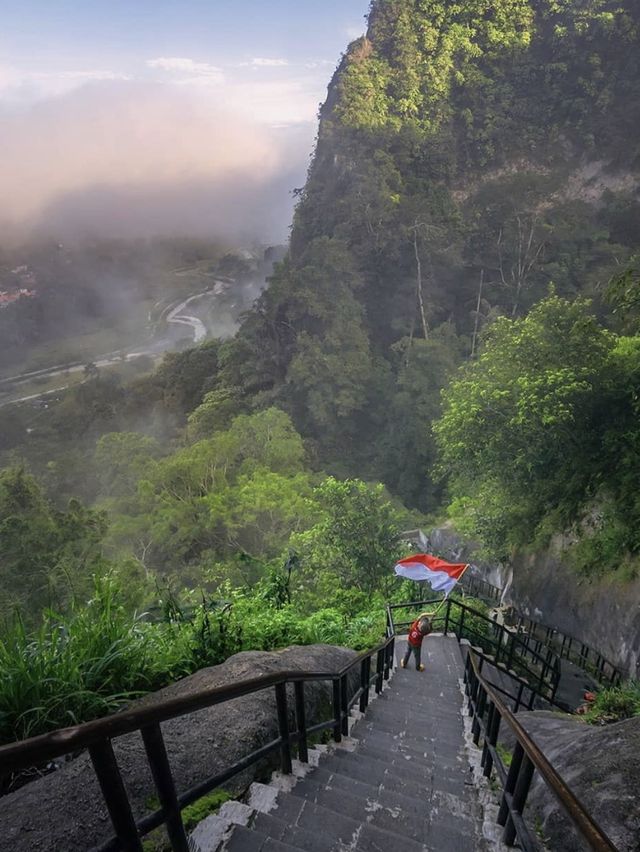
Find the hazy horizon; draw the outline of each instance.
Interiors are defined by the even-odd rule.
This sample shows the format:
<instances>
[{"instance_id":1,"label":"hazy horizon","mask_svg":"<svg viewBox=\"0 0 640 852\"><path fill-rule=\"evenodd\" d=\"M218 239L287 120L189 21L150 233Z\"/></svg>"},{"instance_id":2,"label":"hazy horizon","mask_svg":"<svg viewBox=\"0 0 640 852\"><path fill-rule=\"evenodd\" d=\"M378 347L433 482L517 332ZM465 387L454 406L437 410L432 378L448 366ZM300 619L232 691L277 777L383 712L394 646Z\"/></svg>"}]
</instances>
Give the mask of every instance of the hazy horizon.
<instances>
[{"instance_id":1,"label":"hazy horizon","mask_svg":"<svg viewBox=\"0 0 640 852\"><path fill-rule=\"evenodd\" d=\"M258 21L260 6L253 0L242 0L230 9L193 0L177 10L169 4L141 1L134 10L121 3L92 2L80 8L70 0L58 4L55 11L42 0L29 0L6 9L0 67L0 226L3 242L19 242L34 237L147 237L159 235L215 236L231 240L286 241L294 202L292 189L303 185L315 136L317 111L342 50L363 28L367 2L331 0L320 9L302 8L291 0L280 0Z\"/></svg>"}]
</instances>

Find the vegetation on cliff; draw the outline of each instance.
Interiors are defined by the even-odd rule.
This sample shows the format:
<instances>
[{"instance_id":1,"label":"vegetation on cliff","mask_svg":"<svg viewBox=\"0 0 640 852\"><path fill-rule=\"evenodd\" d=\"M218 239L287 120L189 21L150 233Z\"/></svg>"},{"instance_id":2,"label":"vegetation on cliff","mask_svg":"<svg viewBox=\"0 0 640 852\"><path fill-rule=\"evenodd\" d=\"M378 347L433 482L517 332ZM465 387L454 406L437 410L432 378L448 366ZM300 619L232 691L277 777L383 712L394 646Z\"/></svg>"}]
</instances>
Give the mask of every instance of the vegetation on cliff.
<instances>
[{"instance_id":1,"label":"vegetation on cliff","mask_svg":"<svg viewBox=\"0 0 640 852\"><path fill-rule=\"evenodd\" d=\"M101 681L99 708L159 682L157 677L174 677L241 647L270 647L311 637L357 644L379 628L372 614L387 593L399 530L452 501L455 515L499 554L575 524L574 560L585 571L638 553L638 382L640 374L638 254L640 247L640 12L634 0L465 0L378 0L372 4L368 34L349 46L331 84L321 117L317 149L295 215L290 251L234 338L168 357L156 372L128 384L98 374L69 393L27 432L23 409L0 411L0 451L7 470L0 474L0 607L8 620L17 605L26 624L7 628L1 658L4 669L18 672L3 707L5 730L35 731L24 704L52 707L48 724L64 722L51 702L43 704L15 661L49 654L65 665L50 681L74 683L74 715L82 718L87 659L111 659L111 644L83 657L56 643L84 629L84 604L95 597L120 626L116 645L134 661L135 677ZM137 623L132 613L152 607L158 598L165 604L164 623ZM116 609L94 583L106 574L119 590ZM193 620L180 620L184 606L196 607ZM232 616L219 604L233 599Z\"/></svg>"},{"instance_id":2,"label":"vegetation on cliff","mask_svg":"<svg viewBox=\"0 0 640 852\"><path fill-rule=\"evenodd\" d=\"M512 546L526 546L584 519L589 513L589 526L573 547L573 558L586 570L623 568L626 554L639 552L638 454L639 449L640 336L620 336L600 325L583 300L571 302L552 297L538 304L524 319L499 318L488 331L480 358L466 367L445 392L444 414L435 428L454 499L453 511L473 534L480 535L494 552L506 558Z\"/></svg>"}]
</instances>

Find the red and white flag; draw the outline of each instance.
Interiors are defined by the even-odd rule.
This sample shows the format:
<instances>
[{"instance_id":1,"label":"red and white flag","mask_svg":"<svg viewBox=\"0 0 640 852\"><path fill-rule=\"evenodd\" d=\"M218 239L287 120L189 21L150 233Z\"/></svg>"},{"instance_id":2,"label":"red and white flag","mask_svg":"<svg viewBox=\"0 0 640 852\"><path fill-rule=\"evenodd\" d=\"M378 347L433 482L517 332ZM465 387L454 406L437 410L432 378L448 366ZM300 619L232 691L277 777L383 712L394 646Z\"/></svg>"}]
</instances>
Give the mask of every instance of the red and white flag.
<instances>
[{"instance_id":1,"label":"red and white flag","mask_svg":"<svg viewBox=\"0 0 640 852\"><path fill-rule=\"evenodd\" d=\"M464 563L449 563L437 557L427 554L417 554L403 558L395 566L395 574L405 578L417 581L422 581L426 580L434 591L445 591L445 596L449 594L468 566Z\"/></svg>"}]
</instances>

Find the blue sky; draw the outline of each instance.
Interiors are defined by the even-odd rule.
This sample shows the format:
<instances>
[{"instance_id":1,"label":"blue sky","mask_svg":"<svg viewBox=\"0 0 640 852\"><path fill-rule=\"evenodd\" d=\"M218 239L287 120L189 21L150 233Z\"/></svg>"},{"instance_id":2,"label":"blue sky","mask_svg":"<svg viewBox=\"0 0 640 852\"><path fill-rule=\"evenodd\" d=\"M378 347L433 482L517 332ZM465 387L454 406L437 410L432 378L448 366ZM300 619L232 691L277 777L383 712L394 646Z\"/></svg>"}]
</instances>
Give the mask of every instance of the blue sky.
<instances>
[{"instance_id":1,"label":"blue sky","mask_svg":"<svg viewBox=\"0 0 640 852\"><path fill-rule=\"evenodd\" d=\"M214 82L214 77L231 85L242 82L285 84L295 82L307 97L306 115L300 102L300 119L309 118L309 99L322 100L330 74L348 41L364 31L368 0L269 0L237 0L228 3L221 0L87 0L2 0L0 38L0 97L16 101L56 94L94 80L127 80L165 82L200 78L199 83ZM163 63L158 60L183 60Z\"/></svg>"},{"instance_id":2,"label":"blue sky","mask_svg":"<svg viewBox=\"0 0 640 852\"><path fill-rule=\"evenodd\" d=\"M29 228L64 221L129 232L198 227L208 232L250 221L256 234L266 222L269 234L284 235L291 216L291 189L303 184L316 130L317 112L339 58L350 41L363 33L369 0L109 0L0 0L0 230Z\"/></svg>"}]
</instances>

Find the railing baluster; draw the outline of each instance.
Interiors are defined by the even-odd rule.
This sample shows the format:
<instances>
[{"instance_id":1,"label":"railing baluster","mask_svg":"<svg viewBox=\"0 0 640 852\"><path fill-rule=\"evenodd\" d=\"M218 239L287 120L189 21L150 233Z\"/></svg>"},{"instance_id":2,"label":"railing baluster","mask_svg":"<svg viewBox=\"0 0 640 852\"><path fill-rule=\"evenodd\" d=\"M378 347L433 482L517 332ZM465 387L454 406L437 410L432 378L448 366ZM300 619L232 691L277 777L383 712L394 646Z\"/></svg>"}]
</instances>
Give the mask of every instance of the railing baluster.
<instances>
[{"instance_id":1,"label":"railing baluster","mask_svg":"<svg viewBox=\"0 0 640 852\"><path fill-rule=\"evenodd\" d=\"M514 713L517 713L521 705L524 687L524 682L520 681L519 687L517 695L515 700Z\"/></svg>"},{"instance_id":2,"label":"railing baluster","mask_svg":"<svg viewBox=\"0 0 640 852\"><path fill-rule=\"evenodd\" d=\"M347 675L343 675L340 681L341 710L342 722L342 734L347 737L349 733L349 722L348 699L348 694L347 690L348 684L347 679Z\"/></svg>"},{"instance_id":3,"label":"railing baluster","mask_svg":"<svg viewBox=\"0 0 640 852\"><path fill-rule=\"evenodd\" d=\"M159 723L141 729L141 733L158 796L163 812L169 838L173 852L189 852L187 839L182 819L165 744Z\"/></svg>"},{"instance_id":4,"label":"railing baluster","mask_svg":"<svg viewBox=\"0 0 640 852\"><path fill-rule=\"evenodd\" d=\"M490 721L487 726L487 738L490 745L495 748L497 742L501 719L500 713L496 705L492 704L493 712ZM490 749L487 748L487 752L484 765L484 777L490 777L493 764L493 757Z\"/></svg>"},{"instance_id":5,"label":"railing baluster","mask_svg":"<svg viewBox=\"0 0 640 852\"><path fill-rule=\"evenodd\" d=\"M489 733L492 727L495 710L495 706L493 702L489 701L487 718L485 730L485 734L481 758L481 765L484 769L488 756L490 758L488 744L489 746Z\"/></svg>"},{"instance_id":6,"label":"railing baluster","mask_svg":"<svg viewBox=\"0 0 640 852\"><path fill-rule=\"evenodd\" d=\"M514 649L516 638L515 634L510 634L510 639L509 650L506 663L506 667L508 671L512 669L513 662Z\"/></svg>"},{"instance_id":7,"label":"railing baluster","mask_svg":"<svg viewBox=\"0 0 640 852\"><path fill-rule=\"evenodd\" d=\"M280 740L281 766L281 771L285 774L291 774L292 770L291 750L287 704L287 700L286 683L277 683L275 686L276 702Z\"/></svg>"},{"instance_id":8,"label":"railing baluster","mask_svg":"<svg viewBox=\"0 0 640 852\"><path fill-rule=\"evenodd\" d=\"M110 740L106 739L89 746L89 752L111 820L115 832L123 852L142 852L142 845L137 830L124 784L113 750Z\"/></svg>"},{"instance_id":9,"label":"railing baluster","mask_svg":"<svg viewBox=\"0 0 640 852\"><path fill-rule=\"evenodd\" d=\"M383 687L383 680L384 658L384 651L380 649L377 653L376 668L376 674L377 674L375 686L375 690L377 694L381 694Z\"/></svg>"},{"instance_id":10,"label":"railing baluster","mask_svg":"<svg viewBox=\"0 0 640 852\"><path fill-rule=\"evenodd\" d=\"M505 827L509 814L509 806L507 800L506 794L512 794L517 780L524 755L524 750L520 742L516 741L511 762L504 787L504 793L502 798L497 820L498 825Z\"/></svg>"},{"instance_id":11,"label":"railing baluster","mask_svg":"<svg viewBox=\"0 0 640 852\"><path fill-rule=\"evenodd\" d=\"M333 727L334 742L341 742L342 736L341 713L341 700L340 679L335 677L332 681L333 707L334 724ZM376 692L377 690L377 683L376 685Z\"/></svg>"},{"instance_id":12,"label":"railing baluster","mask_svg":"<svg viewBox=\"0 0 640 852\"><path fill-rule=\"evenodd\" d=\"M524 808L535 768L529 757L525 754L523 757L513 794L511 811L521 816ZM503 839L506 845L512 847L517 835L515 826L510 813L503 834Z\"/></svg>"},{"instance_id":13,"label":"railing baluster","mask_svg":"<svg viewBox=\"0 0 640 852\"><path fill-rule=\"evenodd\" d=\"M366 658L363 658L360 664L360 688L361 692L359 700L359 712L364 713L366 709Z\"/></svg>"},{"instance_id":14,"label":"railing baluster","mask_svg":"<svg viewBox=\"0 0 640 852\"><path fill-rule=\"evenodd\" d=\"M298 757L301 762L308 763L308 750L306 720L306 716L304 700L304 681L296 681L294 684L296 715L296 722L298 733Z\"/></svg>"}]
</instances>

